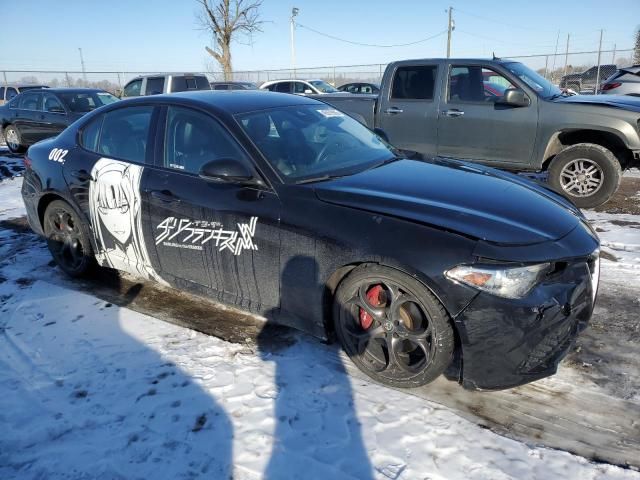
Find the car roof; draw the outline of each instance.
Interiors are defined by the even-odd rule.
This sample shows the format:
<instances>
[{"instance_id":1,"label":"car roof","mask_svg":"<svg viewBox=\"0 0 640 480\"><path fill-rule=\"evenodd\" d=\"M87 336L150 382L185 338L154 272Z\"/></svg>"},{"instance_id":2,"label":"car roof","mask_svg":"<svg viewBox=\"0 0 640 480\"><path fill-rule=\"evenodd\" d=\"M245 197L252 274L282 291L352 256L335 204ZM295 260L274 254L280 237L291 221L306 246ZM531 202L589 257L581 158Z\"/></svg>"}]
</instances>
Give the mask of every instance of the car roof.
<instances>
[{"instance_id":1,"label":"car roof","mask_svg":"<svg viewBox=\"0 0 640 480\"><path fill-rule=\"evenodd\" d=\"M27 87L36 88L48 88L48 86L44 84L22 83L10 83L4 84L3 82L0 86L0 87L4 87L23 88Z\"/></svg>"},{"instance_id":2,"label":"car roof","mask_svg":"<svg viewBox=\"0 0 640 480\"><path fill-rule=\"evenodd\" d=\"M134 97L112 104L122 106L126 103L132 104L139 103L168 103L207 107L211 107L215 110L223 111L231 115L260 110L298 105L325 105L324 103L307 97L295 95L258 90L241 91L237 90L218 91L212 90L202 90L150 96Z\"/></svg>"},{"instance_id":3,"label":"car roof","mask_svg":"<svg viewBox=\"0 0 640 480\"><path fill-rule=\"evenodd\" d=\"M48 88L46 92L59 93L83 93L102 92L106 91L101 89L95 88L91 88L69 87L59 87L55 88Z\"/></svg>"}]
</instances>

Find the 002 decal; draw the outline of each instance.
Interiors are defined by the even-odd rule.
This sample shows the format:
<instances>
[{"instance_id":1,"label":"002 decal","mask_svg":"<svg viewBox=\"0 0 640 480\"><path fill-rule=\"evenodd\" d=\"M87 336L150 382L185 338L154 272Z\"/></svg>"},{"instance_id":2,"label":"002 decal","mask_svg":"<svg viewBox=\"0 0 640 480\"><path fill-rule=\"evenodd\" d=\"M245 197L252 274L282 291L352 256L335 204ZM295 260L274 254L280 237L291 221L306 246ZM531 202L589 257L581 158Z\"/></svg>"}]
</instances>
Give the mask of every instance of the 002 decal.
<instances>
[{"instance_id":1,"label":"002 decal","mask_svg":"<svg viewBox=\"0 0 640 480\"><path fill-rule=\"evenodd\" d=\"M174 217L167 217L155 227L162 232L156 237L156 245L161 244L170 247L198 250L202 250L204 245L210 242L215 242L215 246L219 251L228 250L238 256L243 250L259 250L253 239L255 233L258 217L251 217L249 223L237 223L238 230L224 230L222 223L197 220L181 219Z\"/></svg>"},{"instance_id":2,"label":"002 decal","mask_svg":"<svg viewBox=\"0 0 640 480\"><path fill-rule=\"evenodd\" d=\"M95 234L98 251L95 258L103 265L128 272L134 275L166 284L151 266L142 230L140 187L143 167L101 157L95 164L91 171L92 179L89 190L91 220Z\"/></svg>"}]
</instances>

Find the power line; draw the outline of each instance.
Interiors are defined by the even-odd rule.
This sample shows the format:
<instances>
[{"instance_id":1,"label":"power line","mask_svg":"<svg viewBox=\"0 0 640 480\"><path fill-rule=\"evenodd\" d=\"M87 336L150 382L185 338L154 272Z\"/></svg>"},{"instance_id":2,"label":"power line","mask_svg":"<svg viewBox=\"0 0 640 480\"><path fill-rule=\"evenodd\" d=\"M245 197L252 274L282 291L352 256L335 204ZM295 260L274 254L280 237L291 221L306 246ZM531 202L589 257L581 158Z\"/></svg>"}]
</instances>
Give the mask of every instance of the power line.
<instances>
[{"instance_id":1,"label":"power line","mask_svg":"<svg viewBox=\"0 0 640 480\"><path fill-rule=\"evenodd\" d=\"M401 44L386 45L374 44L370 44L353 41L334 36L326 33L321 32L312 28L301 24L296 22L296 26L300 27L322 36L338 41L354 45L369 47L384 48L388 48L409 46L425 42L436 38L448 32L444 30L432 36L419 40L412 42Z\"/></svg>"}]
</instances>

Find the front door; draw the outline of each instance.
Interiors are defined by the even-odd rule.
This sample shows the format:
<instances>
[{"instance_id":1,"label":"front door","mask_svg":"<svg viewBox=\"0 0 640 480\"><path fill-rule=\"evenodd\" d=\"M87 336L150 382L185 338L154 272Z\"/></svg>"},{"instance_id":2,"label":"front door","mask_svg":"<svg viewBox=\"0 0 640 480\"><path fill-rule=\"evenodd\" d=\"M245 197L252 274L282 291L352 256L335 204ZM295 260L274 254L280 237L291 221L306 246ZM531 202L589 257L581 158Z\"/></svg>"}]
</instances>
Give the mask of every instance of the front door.
<instances>
[{"instance_id":1,"label":"front door","mask_svg":"<svg viewBox=\"0 0 640 480\"><path fill-rule=\"evenodd\" d=\"M57 96L49 92L43 92L44 102L43 112L41 114L41 127L40 129L44 138L52 137L57 135L63 131L68 125L70 123L67 119L67 113L62 103Z\"/></svg>"},{"instance_id":2,"label":"front door","mask_svg":"<svg viewBox=\"0 0 640 480\"><path fill-rule=\"evenodd\" d=\"M24 93L19 99L17 109L13 110L13 123L19 131L22 138L23 143L32 144L39 140L39 125L38 121L41 114L42 106L42 94L34 91Z\"/></svg>"},{"instance_id":3,"label":"front door","mask_svg":"<svg viewBox=\"0 0 640 480\"><path fill-rule=\"evenodd\" d=\"M480 65L452 65L449 72L447 92L443 95L438 123L438 155L443 156L474 160L498 166L506 165L528 164L531 158L537 131L538 116L535 96L530 96L531 104L527 107L516 107L501 105L498 101L506 89L516 87L511 81L501 74L487 67Z\"/></svg>"},{"instance_id":4,"label":"front door","mask_svg":"<svg viewBox=\"0 0 640 480\"><path fill-rule=\"evenodd\" d=\"M220 299L250 306L275 307L279 301L279 257L280 247L279 224L280 201L274 192L228 183L221 183L203 179L197 175L204 164L215 159L231 158L252 163L247 154L228 131L214 118L203 112L184 107L168 106L159 131L165 132L164 141L157 144L155 167L150 169L144 180L143 190L150 215L154 254L163 277L179 288L196 288L203 287L217 291Z\"/></svg>"},{"instance_id":5,"label":"front door","mask_svg":"<svg viewBox=\"0 0 640 480\"><path fill-rule=\"evenodd\" d=\"M436 155L438 105L434 100L436 93L437 65L412 65L410 66L398 66L394 73L389 99L382 101L380 115L380 126L387 135L391 144L401 149L418 152L428 155Z\"/></svg>"}]
</instances>

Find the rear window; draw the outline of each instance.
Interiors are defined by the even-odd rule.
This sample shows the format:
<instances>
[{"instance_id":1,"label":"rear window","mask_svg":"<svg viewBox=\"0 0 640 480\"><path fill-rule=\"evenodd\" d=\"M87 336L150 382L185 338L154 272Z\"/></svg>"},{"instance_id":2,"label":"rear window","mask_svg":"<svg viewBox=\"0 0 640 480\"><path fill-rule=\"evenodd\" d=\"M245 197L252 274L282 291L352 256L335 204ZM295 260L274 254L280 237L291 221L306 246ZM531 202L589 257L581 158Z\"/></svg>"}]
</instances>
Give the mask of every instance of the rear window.
<instances>
[{"instance_id":1,"label":"rear window","mask_svg":"<svg viewBox=\"0 0 640 480\"><path fill-rule=\"evenodd\" d=\"M85 148L94 152L98 150L98 140L101 127L104 119L104 115L99 115L84 126L81 132L80 137L80 144Z\"/></svg>"},{"instance_id":2,"label":"rear window","mask_svg":"<svg viewBox=\"0 0 640 480\"><path fill-rule=\"evenodd\" d=\"M208 81L205 76L173 76L171 82L171 91L176 92L192 90L210 90L210 86Z\"/></svg>"},{"instance_id":3,"label":"rear window","mask_svg":"<svg viewBox=\"0 0 640 480\"><path fill-rule=\"evenodd\" d=\"M392 98L397 99L408 99L433 100L437 66L408 66L404 67L399 67L396 71L393 79L392 88Z\"/></svg>"}]
</instances>

